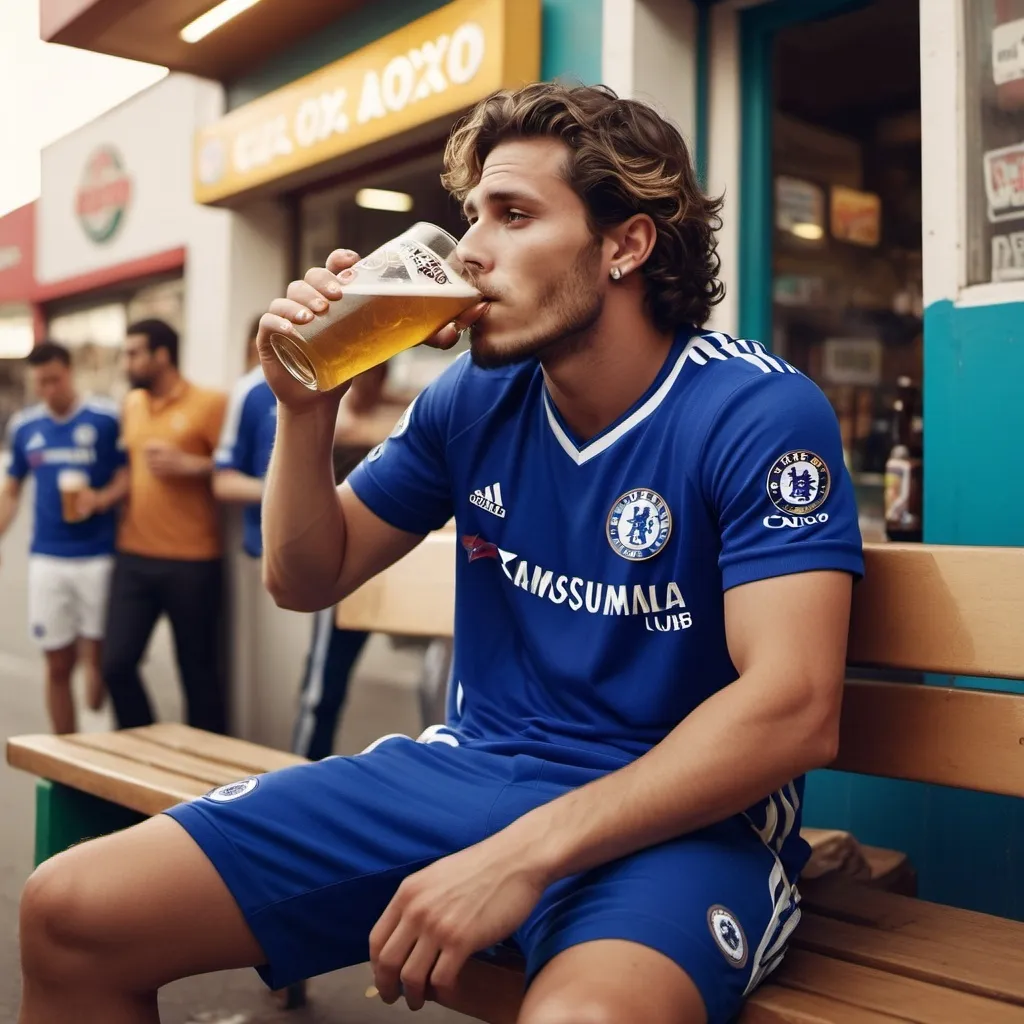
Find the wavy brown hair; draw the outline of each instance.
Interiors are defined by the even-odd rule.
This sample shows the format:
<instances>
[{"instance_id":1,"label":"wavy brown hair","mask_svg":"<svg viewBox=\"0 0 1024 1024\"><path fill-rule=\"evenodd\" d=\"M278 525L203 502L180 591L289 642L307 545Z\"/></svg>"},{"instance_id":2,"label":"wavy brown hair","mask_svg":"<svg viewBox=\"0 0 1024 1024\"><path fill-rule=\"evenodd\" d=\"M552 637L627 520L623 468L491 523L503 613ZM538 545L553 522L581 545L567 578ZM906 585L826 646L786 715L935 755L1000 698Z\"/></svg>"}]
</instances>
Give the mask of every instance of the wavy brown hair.
<instances>
[{"instance_id":1,"label":"wavy brown hair","mask_svg":"<svg viewBox=\"0 0 1024 1024\"><path fill-rule=\"evenodd\" d=\"M684 323L702 327L725 292L717 276L721 264L716 252L722 199L707 196L699 185L686 143L674 126L642 102L622 99L606 86L568 86L557 83L537 83L515 90L499 91L481 102L454 129L446 147L442 183L461 202L478 182L487 156L499 143L513 138L550 137L562 140L570 150L565 170L567 181L585 204L594 235L639 213L650 216L657 228L657 241L643 268L651 317L660 330L670 330Z\"/></svg>"}]
</instances>

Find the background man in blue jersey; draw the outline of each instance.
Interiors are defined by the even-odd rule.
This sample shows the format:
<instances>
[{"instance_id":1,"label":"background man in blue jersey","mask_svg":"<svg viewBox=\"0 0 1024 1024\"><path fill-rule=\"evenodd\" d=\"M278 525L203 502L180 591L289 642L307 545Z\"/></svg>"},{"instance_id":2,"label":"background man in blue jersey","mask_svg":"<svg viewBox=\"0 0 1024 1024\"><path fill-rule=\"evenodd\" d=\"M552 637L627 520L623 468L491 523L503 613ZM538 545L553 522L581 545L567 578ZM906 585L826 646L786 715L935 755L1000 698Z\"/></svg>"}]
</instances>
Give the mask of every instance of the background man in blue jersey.
<instances>
[{"instance_id":1,"label":"background man in blue jersey","mask_svg":"<svg viewBox=\"0 0 1024 1024\"><path fill-rule=\"evenodd\" d=\"M16 515L25 478L32 473L35 482L34 523L29 569L29 624L32 637L45 653L47 670L46 703L54 733L74 732L76 719L71 682L80 647L86 674L86 703L94 711L102 706L105 694L101 671L101 647L112 567L116 524L114 506L128 493L128 479L124 456L119 447L119 417L116 403L99 397L79 398L75 391L69 351L55 342L40 342L27 357L33 388L40 402L13 417L8 428L11 459L0 499L0 536L7 530ZM76 499L78 521L68 523L63 516L58 480L63 469L86 473L89 485Z\"/></svg>"},{"instance_id":2,"label":"background man in blue jersey","mask_svg":"<svg viewBox=\"0 0 1024 1024\"><path fill-rule=\"evenodd\" d=\"M323 313L358 267L356 254L339 251L272 303L258 338L268 381L279 398L278 430L264 505L265 580L280 604L310 610L337 601L455 515L462 542L456 576L455 717L420 739L387 738L366 752L237 782L122 834L78 847L42 867L25 892L22 915L24 1024L156 1021L156 987L183 974L254 964L271 986L370 958L382 997L419 1007L429 993L449 990L468 955L510 938L525 955L529 987L517 1019L524 1024L579 1024L579 1020L725 1023L780 960L800 915L795 882L809 852L799 833L803 772L831 761L836 749L852 578L863 571L855 505L833 410L812 382L756 343L700 330L721 293L714 246L720 203L701 194L684 141L654 110L599 89L540 84L486 99L450 138L444 183L463 204L469 225L457 253L485 300L471 312L472 350L421 394L391 437L336 492L328 460L340 394L318 395L296 385L271 358L268 336ZM434 341L453 342L454 325Z\"/></svg>"}]
</instances>

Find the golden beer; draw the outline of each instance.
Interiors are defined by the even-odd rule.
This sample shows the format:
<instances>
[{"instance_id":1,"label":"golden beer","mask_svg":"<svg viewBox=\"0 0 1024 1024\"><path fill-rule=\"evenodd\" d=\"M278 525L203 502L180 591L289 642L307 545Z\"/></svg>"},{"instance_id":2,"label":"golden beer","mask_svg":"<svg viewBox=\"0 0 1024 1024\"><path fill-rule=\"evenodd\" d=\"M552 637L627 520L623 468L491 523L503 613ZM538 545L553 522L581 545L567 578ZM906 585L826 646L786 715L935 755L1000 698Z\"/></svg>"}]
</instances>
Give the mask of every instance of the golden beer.
<instances>
[{"instance_id":1,"label":"golden beer","mask_svg":"<svg viewBox=\"0 0 1024 1024\"><path fill-rule=\"evenodd\" d=\"M480 300L480 294L458 276L450 261L458 242L437 226L419 223L339 275L344 294L309 324L294 326L294 333L273 333L270 341L275 354L292 375L311 390L330 391L393 356L420 343Z\"/></svg>"},{"instance_id":2,"label":"golden beer","mask_svg":"<svg viewBox=\"0 0 1024 1024\"><path fill-rule=\"evenodd\" d=\"M79 514L77 506L78 498L81 493L89 488L90 482L88 475L84 471L71 469L64 469L58 475L58 489L60 493L62 516L63 521L67 523L76 523L84 521L87 517Z\"/></svg>"}]
</instances>

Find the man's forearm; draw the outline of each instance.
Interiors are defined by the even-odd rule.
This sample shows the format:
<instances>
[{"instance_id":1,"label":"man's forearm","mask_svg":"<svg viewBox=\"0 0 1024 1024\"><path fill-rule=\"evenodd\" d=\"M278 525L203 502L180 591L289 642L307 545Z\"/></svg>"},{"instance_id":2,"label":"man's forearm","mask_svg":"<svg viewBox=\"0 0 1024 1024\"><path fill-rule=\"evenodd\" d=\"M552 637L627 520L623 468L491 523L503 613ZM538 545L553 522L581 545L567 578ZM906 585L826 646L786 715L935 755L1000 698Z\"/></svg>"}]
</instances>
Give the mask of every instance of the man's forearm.
<instances>
[{"instance_id":1,"label":"man's forearm","mask_svg":"<svg viewBox=\"0 0 1024 1024\"><path fill-rule=\"evenodd\" d=\"M13 495L6 491L0 492L0 538L4 535L16 516L20 501L19 497Z\"/></svg>"},{"instance_id":2,"label":"man's forearm","mask_svg":"<svg viewBox=\"0 0 1024 1024\"><path fill-rule=\"evenodd\" d=\"M224 469L215 471L213 478L213 491L218 500L224 502L244 504L259 504L262 500L264 489L264 481L260 478L248 475L237 470Z\"/></svg>"},{"instance_id":3,"label":"man's forearm","mask_svg":"<svg viewBox=\"0 0 1024 1024\"><path fill-rule=\"evenodd\" d=\"M530 812L505 830L504 839L520 847L549 883L710 825L745 810L798 775L833 760L839 707L822 707L820 700L791 689L782 694L770 681L751 672L709 698L648 753L627 766Z\"/></svg>"},{"instance_id":4,"label":"man's forearm","mask_svg":"<svg viewBox=\"0 0 1024 1024\"><path fill-rule=\"evenodd\" d=\"M127 496L130 486L130 473L127 467L121 467L106 486L97 490L97 499L99 503L99 511L104 512L114 507Z\"/></svg>"},{"instance_id":5,"label":"man's forearm","mask_svg":"<svg viewBox=\"0 0 1024 1024\"><path fill-rule=\"evenodd\" d=\"M263 503L264 573L266 585L279 604L300 610L324 607L330 603L344 556L345 526L334 481L332 455L337 403L327 402L296 413L282 405L279 410L276 438L267 477Z\"/></svg>"}]
</instances>

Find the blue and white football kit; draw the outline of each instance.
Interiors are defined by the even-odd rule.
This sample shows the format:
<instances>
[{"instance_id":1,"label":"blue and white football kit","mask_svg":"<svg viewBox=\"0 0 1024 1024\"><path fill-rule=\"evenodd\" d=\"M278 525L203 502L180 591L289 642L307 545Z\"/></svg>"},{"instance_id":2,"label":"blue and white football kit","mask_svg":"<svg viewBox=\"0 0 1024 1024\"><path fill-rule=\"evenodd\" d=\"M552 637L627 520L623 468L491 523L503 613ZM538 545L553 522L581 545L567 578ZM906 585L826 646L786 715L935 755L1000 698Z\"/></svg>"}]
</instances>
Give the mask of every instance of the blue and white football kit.
<instances>
[{"instance_id":1,"label":"blue and white football kit","mask_svg":"<svg viewBox=\"0 0 1024 1024\"><path fill-rule=\"evenodd\" d=\"M251 477L264 479L269 465L276 431L277 400L265 379L261 366L257 365L237 382L231 394L219 443L214 455L215 467L222 470L235 470ZM262 556L261 503L245 504L243 511L243 550L256 559Z\"/></svg>"},{"instance_id":2,"label":"blue and white football kit","mask_svg":"<svg viewBox=\"0 0 1024 1024\"><path fill-rule=\"evenodd\" d=\"M31 473L35 483L34 522L29 564L29 624L32 637L43 650L57 650L72 644L77 637L99 639L103 636L115 541L116 515L112 509L77 523L64 522L58 480L61 470L74 469L86 473L91 488L105 487L126 459L119 445L119 416L117 404L97 396L84 401L65 417L57 419L42 403L24 410L11 418L8 428L11 456L7 475L21 482Z\"/></svg>"},{"instance_id":3,"label":"blue and white football kit","mask_svg":"<svg viewBox=\"0 0 1024 1024\"><path fill-rule=\"evenodd\" d=\"M367 959L368 934L403 878L435 860L491 835L531 809L627 763L654 746L699 704L736 679L725 638L723 591L755 580L813 570L863 571L854 495L833 410L812 381L755 343L687 332L679 334L655 382L622 418L585 443L574 438L551 401L536 361L484 372L462 357L415 401L394 432L349 478L355 493L376 515L399 529L425 534L455 516L459 535L452 709L449 722L419 739L387 738L357 757L336 758L227 786L170 812L203 847L235 896L268 959L261 973L273 986ZM557 953L584 941L613 937L640 942L674 959L698 985L712 1024L733 1018L744 996L778 965L799 915L796 880L809 852L799 833L803 780L798 778L741 815L552 885L515 937L531 977Z\"/></svg>"}]
</instances>

